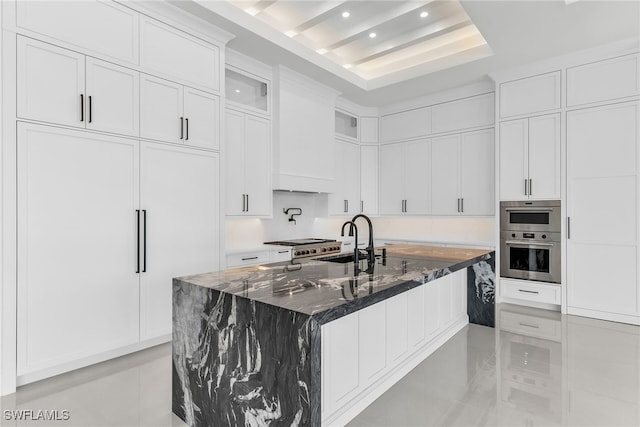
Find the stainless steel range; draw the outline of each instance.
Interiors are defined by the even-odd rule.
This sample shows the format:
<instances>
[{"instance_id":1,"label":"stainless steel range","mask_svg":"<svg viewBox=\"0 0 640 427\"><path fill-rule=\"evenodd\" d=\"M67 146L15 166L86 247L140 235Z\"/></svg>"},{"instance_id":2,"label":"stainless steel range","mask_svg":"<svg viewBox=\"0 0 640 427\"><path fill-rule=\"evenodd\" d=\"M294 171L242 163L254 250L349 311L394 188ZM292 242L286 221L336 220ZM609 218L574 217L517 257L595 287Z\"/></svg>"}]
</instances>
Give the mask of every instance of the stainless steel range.
<instances>
[{"instance_id":1,"label":"stainless steel range","mask_svg":"<svg viewBox=\"0 0 640 427\"><path fill-rule=\"evenodd\" d=\"M342 242L332 239L306 238L304 239L297 239L277 241L264 242L264 244L287 246L291 246L291 259L295 259L329 254L342 252Z\"/></svg>"}]
</instances>

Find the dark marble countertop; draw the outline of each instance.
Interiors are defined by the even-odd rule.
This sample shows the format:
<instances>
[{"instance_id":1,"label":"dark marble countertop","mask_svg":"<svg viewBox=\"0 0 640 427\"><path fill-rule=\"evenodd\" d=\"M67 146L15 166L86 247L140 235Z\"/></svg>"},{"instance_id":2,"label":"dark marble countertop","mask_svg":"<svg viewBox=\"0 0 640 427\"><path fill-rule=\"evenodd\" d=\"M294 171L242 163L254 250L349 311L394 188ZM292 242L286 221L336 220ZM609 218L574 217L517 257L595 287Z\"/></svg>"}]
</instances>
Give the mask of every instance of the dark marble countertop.
<instances>
[{"instance_id":1,"label":"dark marble countertop","mask_svg":"<svg viewBox=\"0 0 640 427\"><path fill-rule=\"evenodd\" d=\"M181 277L174 280L209 288L270 305L312 316L321 324L325 323L448 274L468 267L491 256L492 250L413 245L396 244L386 247L386 259L381 257L381 248L376 248L377 257L372 269L364 259L359 263L360 271L356 270L353 262L341 263L322 261L321 257L240 268Z\"/></svg>"}]
</instances>

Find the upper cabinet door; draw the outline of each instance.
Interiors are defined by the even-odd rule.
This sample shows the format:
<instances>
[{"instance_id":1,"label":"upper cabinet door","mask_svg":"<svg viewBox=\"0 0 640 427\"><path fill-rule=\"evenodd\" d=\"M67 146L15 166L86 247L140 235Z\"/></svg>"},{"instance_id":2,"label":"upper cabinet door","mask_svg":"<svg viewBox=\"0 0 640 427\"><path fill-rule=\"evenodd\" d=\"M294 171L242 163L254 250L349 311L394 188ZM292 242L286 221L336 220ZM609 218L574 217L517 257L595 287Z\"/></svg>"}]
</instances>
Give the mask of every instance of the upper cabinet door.
<instances>
[{"instance_id":1,"label":"upper cabinet door","mask_svg":"<svg viewBox=\"0 0 640 427\"><path fill-rule=\"evenodd\" d=\"M245 133L245 193L247 194L246 207L246 212L250 215L256 215L267 216L272 214L271 204L272 196L271 179L271 166L270 121L262 118L246 114L244 123Z\"/></svg>"},{"instance_id":2,"label":"upper cabinet door","mask_svg":"<svg viewBox=\"0 0 640 427\"><path fill-rule=\"evenodd\" d=\"M226 211L228 215L244 215L246 211L245 171L245 114L237 111L226 109L225 114L225 145L226 181L225 185Z\"/></svg>"},{"instance_id":3,"label":"upper cabinet door","mask_svg":"<svg viewBox=\"0 0 640 427\"><path fill-rule=\"evenodd\" d=\"M552 110L559 109L561 105L561 71L557 71L503 83L500 86L500 117L503 118L521 115L537 113Z\"/></svg>"},{"instance_id":4,"label":"upper cabinet door","mask_svg":"<svg viewBox=\"0 0 640 427\"><path fill-rule=\"evenodd\" d=\"M210 44L167 25L146 17L142 17L140 25L140 65L145 68L167 77L177 79L185 84L212 89L217 92L220 88L220 77L219 50L217 46Z\"/></svg>"},{"instance_id":5,"label":"upper cabinet door","mask_svg":"<svg viewBox=\"0 0 640 427\"><path fill-rule=\"evenodd\" d=\"M360 147L356 144L351 143L339 140L335 140L335 159L333 163L334 177L334 192L329 195L329 213L335 215L352 215L360 212L361 205L360 200Z\"/></svg>"},{"instance_id":6,"label":"upper cabinet door","mask_svg":"<svg viewBox=\"0 0 640 427\"><path fill-rule=\"evenodd\" d=\"M404 183L403 144L393 144L391 145L384 145L380 146L380 193L379 208L381 214L398 215L404 212Z\"/></svg>"},{"instance_id":7,"label":"upper cabinet door","mask_svg":"<svg viewBox=\"0 0 640 427\"><path fill-rule=\"evenodd\" d=\"M183 143L185 135L183 109L183 86L172 82L147 75L141 73L140 80L140 137L176 143Z\"/></svg>"},{"instance_id":8,"label":"upper cabinet door","mask_svg":"<svg viewBox=\"0 0 640 427\"><path fill-rule=\"evenodd\" d=\"M190 88L184 87L184 118L185 116L184 140L187 145L210 149L219 149L219 97L211 94Z\"/></svg>"},{"instance_id":9,"label":"upper cabinet door","mask_svg":"<svg viewBox=\"0 0 640 427\"><path fill-rule=\"evenodd\" d=\"M363 143L378 143L378 122L379 122L377 117L360 117L360 141Z\"/></svg>"},{"instance_id":10,"label":"upper cabinet door","mask_svg":"<svg viewBox=\"0 0 640 427\"><path fill-rule=\"evenodd\" d=\"M427 167L431 162L431 144L430 140L421 140L405 144L403 158L404 156L405 192L405 213L416 215L430 214L431 210L431 175Z\"/></svg>"},{"instance_id":11,"label":"upper cabinet door","mask_svg":"<svg viewBox=\"0 0 640 427\"><path fill-rule=\"evenodd\" d=\"M500 200L520 200L528 198L528 179L528 119L519 119L500 123L500 186Z\"/></svg>"},{"instance_id":12,"label":"upper cabinet door","mask_svg":"<svg viewBox=\"0 0 640 427\"><path fill-rule=\"evenodd\" d=\"M139 72L135 71L89 57L86 60L86 128L135 136L139 136Z\"/></svg>"},{"instance_id":13,"label":"upper cabinet door","mask_svg":"<svg viewBox=\"0 0 640 427\"><path fill-rule=\"evenodd\" d=\"M17 40L17 113L18 117L44 121L78 127L85 127L84 106L85 56L71 51L19 36Z\"/></svg>"},{"instance_id":14,"label":"upper cabinet door","mask_svg":"<svg viewBox=\"0 0 640 427\"><path fill-rule=\"evenodd\" d=\"M433 139L432 142L432 157L430 165L432 177L432 211L434 215L456 215L460 212L459 195L459 154L458 156L460 135L452 135Z\"/></svg>"},{"instance_id":15,"label":"upper cabinet door","mask_svg":"<svg viewBox=\"0 0 640 427\"><path fill-rule=\"evenodd\" d=\"M138 13L113 1L82 0L84 1L16 1L17 26L77 47L83 50L138 65Z\"/></svg>"},{"instance_id":16,"label":"upper cabinet door","mask_svg":"<svg viewBox=\"0 0 640 427\"><path fill-rule=\"evenodd\" d=\"M495 186L494 163L494 131L491 129L463 134L460 143L460 183L461 213L468 215L493 215L495 203L494 190Z\"/></svg>"},{"instance_id":17,"label":"upper cabinet door","mask_svg":"<svg viewBox=\"0 0 640 427\"><path fill-rule=\"evenodd\" d=\"M560 161L561 152L560 143L560 113L556 114L529 118L528 156L529 160L529 197L535 199L560 199L560 176L561 172Z\"/></svg>"},{"instance_id":18,"label":"upper cabinet door","mask_svg":"<svg viewBox=\"0 0 640 427\"><path fill-rule=\"evenodd\" d=\"M380 120L380 141L385 142L398 141L415 138L431 134L431 107L421 108L382 116Z\"/></svg>"},{"instance_id":19,"label":"upper cabinet door","mask_svg":"<svg viewBox=\"0 0 640 427\"><path fill-rule=\"evenodd\" d=\"M376 145L362 145L360 148L360 174L361 196L361 211L369 215L378 215L378 180L379 172L378 153L379 147Z\"/></svg>"}]
</instances>

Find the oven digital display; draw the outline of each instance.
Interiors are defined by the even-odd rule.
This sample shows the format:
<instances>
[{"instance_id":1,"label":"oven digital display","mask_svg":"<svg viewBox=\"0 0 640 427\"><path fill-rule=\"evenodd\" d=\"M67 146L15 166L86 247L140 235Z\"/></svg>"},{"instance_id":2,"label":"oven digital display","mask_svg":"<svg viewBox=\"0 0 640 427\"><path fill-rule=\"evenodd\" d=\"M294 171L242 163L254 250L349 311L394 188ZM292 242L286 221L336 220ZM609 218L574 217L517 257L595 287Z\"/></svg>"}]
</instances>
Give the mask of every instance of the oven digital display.
<instances>
[{"instance_id":1,"label":"oven digital display","mask_svg":"<svg viewBox=\"0 0 640 427\"><path fill-rule=\"evenodd\" d=\"M511 224L529 224L544 225L548 225L550 221L549 220L550 212L536 212L516 211L514 212L510 212L510 218L509 220Z\"/></svg>"},{"instance_id":2,"label":"oven digital display","mask_svg":"<svg viewBox=\"0 0 640 427\"><path fill-rule=\"evenodd\" d=\"M510 269L522 271L548 273L550 272L550 253L549 249L533 248L511 247L509 249L509 259Z\"/></svg>"}]
</instances>

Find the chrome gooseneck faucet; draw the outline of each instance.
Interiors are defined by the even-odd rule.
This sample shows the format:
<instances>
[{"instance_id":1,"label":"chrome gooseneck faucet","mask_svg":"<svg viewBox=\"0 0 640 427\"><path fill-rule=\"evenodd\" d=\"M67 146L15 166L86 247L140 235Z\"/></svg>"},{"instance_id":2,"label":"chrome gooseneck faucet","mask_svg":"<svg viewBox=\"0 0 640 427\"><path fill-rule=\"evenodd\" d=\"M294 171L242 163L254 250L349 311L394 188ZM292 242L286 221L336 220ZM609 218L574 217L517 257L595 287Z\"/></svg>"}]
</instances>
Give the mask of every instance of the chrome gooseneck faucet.
<instances>
[{"instance_id":1,"label":"chrome gooseneck faucet","mask_svg":"<svg viewBox=\"0 0 640 427\"><path fill-rule=\"evenodd\" d=\"M363 214L359 214L354 216L350 222L351 222L355 228L355 221L359 218L363 218L367 221L369 229L369 240L368 245L366 249L367 254L367 258L369 265L373 265L375 261L374 246L373 230L373 226L372 222L369 217ZM356 240L356 252L358 251L357 242L357 237Z\"/></svg>"}]
</instances>

